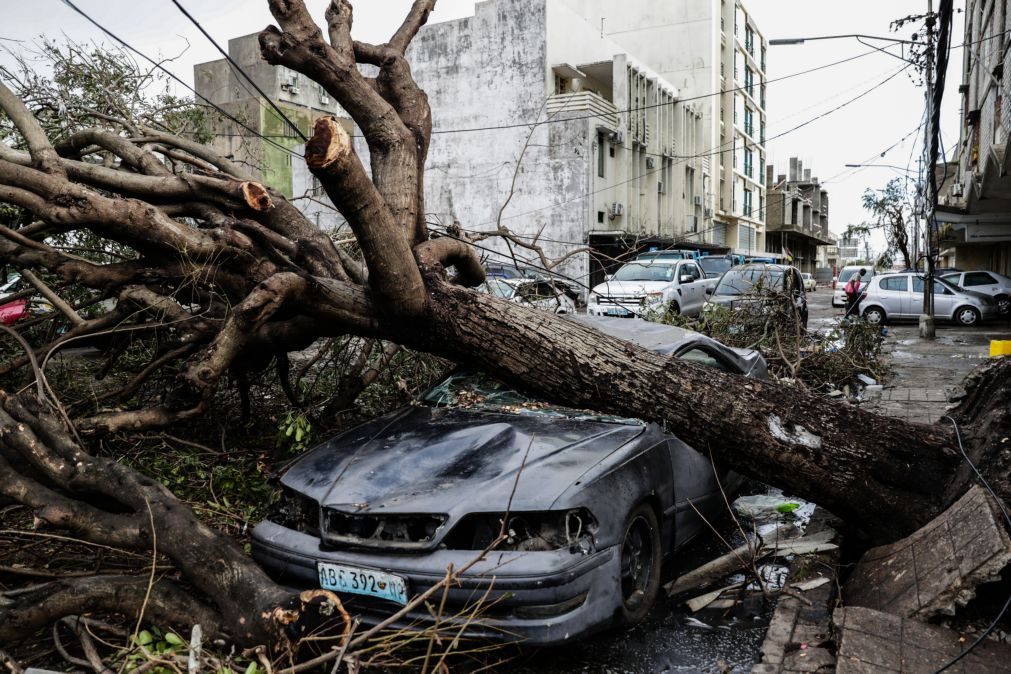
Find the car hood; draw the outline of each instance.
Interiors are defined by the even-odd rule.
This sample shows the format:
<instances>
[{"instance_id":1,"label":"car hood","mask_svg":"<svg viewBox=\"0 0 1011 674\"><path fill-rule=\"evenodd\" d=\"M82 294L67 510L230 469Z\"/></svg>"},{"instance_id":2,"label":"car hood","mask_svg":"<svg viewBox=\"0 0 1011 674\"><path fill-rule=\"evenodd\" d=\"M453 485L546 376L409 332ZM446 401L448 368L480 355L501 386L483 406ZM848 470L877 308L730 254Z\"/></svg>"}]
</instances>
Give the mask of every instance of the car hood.
<instances>
[{"instance_id":1,"label":"car hood","mask_svg":"<svg viewBox=\"0 0 1011 674\"><path fill-rule=\"evenodd\" d=\"M660 292L670 287L672 282L664 281L609 281L594 287L592 292L602 296L618 296L622 297L637 296L643 296L651 292Z\"/></svg>"},{"instance_id":2,"label":"car hood","mask_svg":"<svg viewBox=\"0 0 1011 674\"><path fill-rule=\"evenodd\" d=\"M297 460L283 476L281 483L325 505L349 512L452 513L505 509L515 484L514 509L545 509L586 471L645 431L643 425L610 423L542 415L501 414L462 409L413 405L333 438Z\"/></svg>"}]
</instances>

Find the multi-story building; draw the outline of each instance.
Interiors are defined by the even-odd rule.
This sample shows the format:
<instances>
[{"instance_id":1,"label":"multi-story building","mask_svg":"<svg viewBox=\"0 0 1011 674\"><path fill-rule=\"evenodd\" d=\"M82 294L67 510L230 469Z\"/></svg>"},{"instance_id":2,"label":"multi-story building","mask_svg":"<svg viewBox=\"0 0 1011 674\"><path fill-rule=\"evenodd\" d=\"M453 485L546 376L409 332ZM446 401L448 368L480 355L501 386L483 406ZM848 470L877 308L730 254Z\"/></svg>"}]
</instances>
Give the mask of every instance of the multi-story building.
<instances>
[{"instance_id":1,"label":"multi-story building","mask_svg":"<svg viewBox=\"0 0 1011 674\"><path fill-rule=\"evenodd\" d=\"M797 157L789 159L789 174L775 175L772 164L767 166L767 187L768 201L766 216L766 252L778 259L790 261L803 271L815 273L818 263L818 249L832 244L828 226L828 193Z\"/></svg>"},{"instance_id":2,"label":"multi-story building","mask_svg":"<svg viewBox=\"0 0 1011 674\"><path fill-rule=\"evenodd\" d=\"M457 220L466 230L489 231L501 226L541 248L550 259L566 258L561 271L593 285L616 258L651 247L689 247L754 254L765 250L765 39L737 0L695 0L663 4L648 0L487 0L476 4L474 16L424 26L412 43L408 56L413 75L430 99L434 128L426 169L426 207L435 233ZM230 41L230 52L282 106L306 111L305 129L312 114L340 112L323 93L283 68L259 75L259 68L271 69L247 48L251 36ZM270 183L300 199L299 205L319 221L333 222L335 216L307 170L262 147ZM217 103L237 106L265 130L273 112L245 96L224 61L195 67L198 91ZM480 242L488 256L510 255L510 246L494 236ZM271 130L289 140L297 152L298 138L282 126ZM235 131L217 142L229 144L250 134ZM594 253L572 253L588 246Z\"/></svg>"},{"instance_id":3,"label":"multi-story building","mask_svg":"<svg viewBox=\"0 0 1011 674\"><path fill-rule=\"evenodd\" d=\"M1011 44L1011 22L1007 0L967 0L965 4L965 28L962 76L960 87L962 113L957 175L944 181L948 188L939 191L939 205L936 213L937 227L929 230L933 239L930 246L937 249L945 263L969 270L983 269L1011 275L1011 177L1007 170L1011 157L1008 142L1011 123L1011 69L1004 64L1006 50Z\"/></svg>"},{"instance_id":4,"label":"multi-story building","mask_svg":"<svg viewBox=\"0 0 1011 674\"><path fill-rule=\"evenodd\" d=\"M257 178L289 197L295 196L293 185L293 168L305 163L298 160L298 146L304 142L298 132L309 137L314 120L322 115L334 115L345 120L347 116L320 86L294 71L266 63L261 57L257 33L228 40L228 52L230 57L258 86L285 115L280 115L264 97L225 59L194 65L194 79L196 92L231 115L238 122L222 117L215 121L212 147L221 154L249 167Z\"/></svg>"},{"instance_id":5,"label":"multi-story building","mask_svg":"<svg viewBox=\"0 0 1011 674\"><path fill-rule=\"evenodd\" d=\"M838 261L839 266L855 262L861 258L860 245L861 243L858 237L844 235L838 239L837 247Z\"/></svg>"}]
</instances>

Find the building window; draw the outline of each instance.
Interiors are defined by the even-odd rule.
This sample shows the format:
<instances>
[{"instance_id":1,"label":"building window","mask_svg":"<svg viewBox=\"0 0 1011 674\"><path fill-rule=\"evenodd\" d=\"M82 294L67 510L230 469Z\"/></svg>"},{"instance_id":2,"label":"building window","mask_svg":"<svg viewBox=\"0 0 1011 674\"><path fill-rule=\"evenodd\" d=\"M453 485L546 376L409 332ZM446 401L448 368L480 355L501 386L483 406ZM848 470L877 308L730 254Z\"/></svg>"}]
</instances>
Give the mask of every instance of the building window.
<instances>
[{"instance_id":1,"label":"building window","mask_svg":"<svg viewBox=\"0 0 1011 674\"><path fill-rule=\"evenodd\" d=\"M743 215L751 217L752 213L752 190L745 188L743 191Z\"/></svg>"},{"instance_id":2,"label":"building window","mask_svg":"<svg viewBox=\"0 0 1011 674\"><path fill-rule=\"evenodd\" d=\"M756 215L757 219L764 219L765 216L764 211L764 197L760 192L758 200L758 211Z\"/></svg>"},{"instance_id":3,"label":"building window","mask_svg":"<svg viewBox=\"0 0 1011 674\"><path fill-rule=\"evenodd\" d=\"M764 146L765 140L765 122L761 120L760 125L760 141Z\"/></svg>"},{"instance_id":4,"label":"building window","mask_svg":"<svg viewBox=\"0 0 1011 674\"><path fill-rule=\"evenodd\" d=\"M600 177L605 177L605 156L606 138L604 132L598 132L597 145L598 143L597 170L597 175Z\"/></svg>"},{"instance_id":5,"label":"building window","mask_svg":"<svg viewBox=\"0 0 1011 674\"><path fill-rule=\"evenodd\" d=\"M597 221L600 225L604 223L604 218L605 214L604 211L598 211L597 214Z\"/></svg>"},{"instance_id":6,"label":"building window","mask_svg":"<svg viewBox=\"0 0 1011 674\"><path fill-rule=\"evenodd\" d=\"M745 148L744 153L744 172L747 177L753 178L753 153L751 149Z\"/></svg>"},{"instance_id":7,"label":"building window","mask_svg":"<svg viewBox=\"0 0 1011 674\"><path fill-rule=\"evenodd\" d=\"M750 136L754 136L753 119L753 111L749 108L745 107L744 116L744 123L745 133Z\"/></svg>"},{"instance_id":8,"label":"building window","mask_svg":"<svg viewBox=\"0 0 1011 674\"><path fill-rule=\"evenodd\" d=\"M745 66L744 75L744 80L745 88L747 92L750 96L754 97L754 78L753 71L749 68Z\"/></svg>"},{"instance_id":9,"label":"building window","mask_svg":"<svg viewBox=\"0 0 1011 674\"><path fill-rule=\"evenodd\" d=\"M754 57L754 32L749 24L747 25L745 31L745 45L748 52Z\"/></svg>"},{"instance_id":10,"label":"building window","mask_svg":"<svg viewBox=\"0 0 1011 674\"><path fill-rule=\"evenodd\" d=\"M762 83L760 89L760 104L763 109L766 107L766 87L764 83Z\"/></svg>"},{"instance_id":11,"label":"building window","mask_svg":"<svg viewBox=\"0 0 1011 674\"><path fill-rule=\"evenodd\" d=\"M762 45L761 51L761 55L760 64L762 72L766 71L766 47Z\"/></svg>"}]
</instances>

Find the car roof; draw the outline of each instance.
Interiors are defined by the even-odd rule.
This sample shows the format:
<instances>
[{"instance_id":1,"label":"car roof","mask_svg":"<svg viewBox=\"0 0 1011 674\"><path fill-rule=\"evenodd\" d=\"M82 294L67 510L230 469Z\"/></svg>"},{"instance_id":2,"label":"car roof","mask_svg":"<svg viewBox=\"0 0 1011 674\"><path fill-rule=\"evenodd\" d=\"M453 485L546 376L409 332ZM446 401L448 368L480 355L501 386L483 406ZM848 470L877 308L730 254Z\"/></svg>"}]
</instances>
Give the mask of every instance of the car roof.
<instances>
[{"instance_id":1,"label":"car roof","mask_svg":"<svg viewBox=\"0 0 1011 674\"><path fill-rule=\"evenodd\" d=\"M755 269L779 271L784 271L796 268L791 265L787 265L770 263L763 263L753 262L751 263L747 263L735 266L732 270L744 270Z\"/></svg>"},{"instance_id":2,"label":"car roof","mask_svg":"<svg viewBox=\"0 0 1011 674\"><path fill-rule=\"evenodd\" d=\"M684 352L694 346L717 350L744 372L753 377L767 378L767 364L759 352L754 350L729 347L709 337L697 332L674 326L646 321L639 318L607 317L578 314L569 314L564 316L564 320L572 320L596 329L611 336L631 342L650 350L665 355Z\"/></svg>"}]
</instances>

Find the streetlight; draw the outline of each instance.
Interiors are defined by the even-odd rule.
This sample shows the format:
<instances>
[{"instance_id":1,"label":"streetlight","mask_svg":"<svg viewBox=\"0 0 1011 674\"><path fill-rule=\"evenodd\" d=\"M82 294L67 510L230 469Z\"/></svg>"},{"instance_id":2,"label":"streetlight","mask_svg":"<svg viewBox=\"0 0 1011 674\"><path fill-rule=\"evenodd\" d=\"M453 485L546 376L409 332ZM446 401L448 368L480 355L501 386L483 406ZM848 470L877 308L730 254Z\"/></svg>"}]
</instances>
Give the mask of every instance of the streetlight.
<instances>
[{"instance_id":1,"label":"streetlight","mask_svg":"<svg viewBox=\"0 0 1011 674\"><path fill-rule=\"evenodd\" d=\"M845 168L873 168L880 167L889 168L908 173L918 173L908 168L895 165L881 164L845 164Z\"/></svg>"},{"instance_id":2,"label":"streetlight","mask_svg":"<svg viewBox=\"0 0 1011 674\"><path fill-rule=\"evenodd\" d=\"M847 38L880 40L904 44L919 44L919 42L912 40L904 40L896 38L875 36L863 34L842 34L838 35L833 35L797 38L769 39L768 43L770 46L803 44L808 41L812 41L836 39Z\"/></svg>"}]
</instances>

